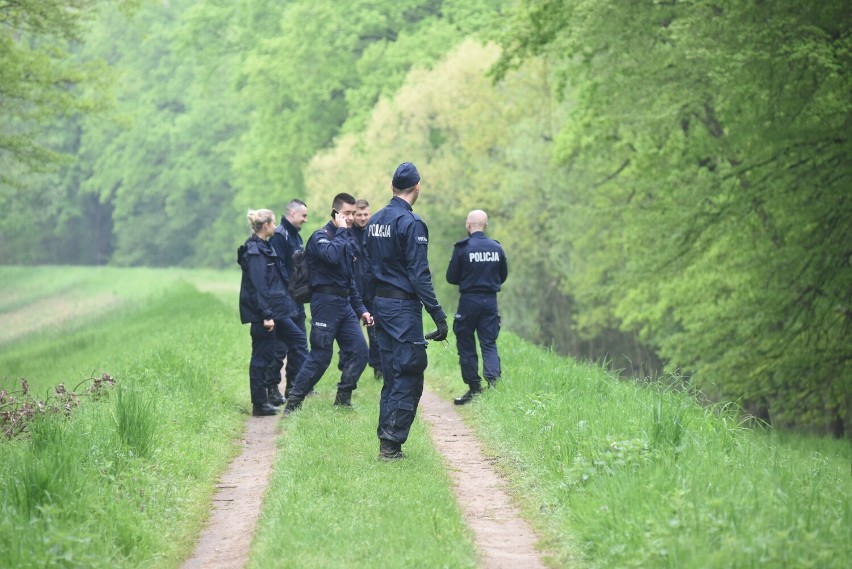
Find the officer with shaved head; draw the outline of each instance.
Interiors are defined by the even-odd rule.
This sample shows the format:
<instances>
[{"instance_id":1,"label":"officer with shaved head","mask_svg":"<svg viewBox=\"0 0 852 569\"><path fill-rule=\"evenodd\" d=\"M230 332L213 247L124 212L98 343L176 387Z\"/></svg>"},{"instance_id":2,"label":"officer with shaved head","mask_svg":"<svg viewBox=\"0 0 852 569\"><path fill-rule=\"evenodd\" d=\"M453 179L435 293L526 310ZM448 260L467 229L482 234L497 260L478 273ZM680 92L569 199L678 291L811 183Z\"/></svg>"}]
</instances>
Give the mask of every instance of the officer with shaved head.
<instances>
[{"instance_id":1,"label":"officer with shaved head","mask_svg":"<svg viewBox=\"0 0 852 569\"><path fill-rule=\"evenodd\" d=\"M500 327L500 319L496 297L508 275L508 267L505 254L499 242L489 238L484 233L488 223L487 214L481 210L472 210L466 219L466 227L469 237L456 243L448 268L446 277L448 282L459 286L460 298L453 325L462 377L468 388L467 392L453 401L457 405L467 404L482 391L475 335L478 337L483 361L483 375L490 387L495 387L501 375L501 366L496 343Z\"/></svg>"}]
</instances>

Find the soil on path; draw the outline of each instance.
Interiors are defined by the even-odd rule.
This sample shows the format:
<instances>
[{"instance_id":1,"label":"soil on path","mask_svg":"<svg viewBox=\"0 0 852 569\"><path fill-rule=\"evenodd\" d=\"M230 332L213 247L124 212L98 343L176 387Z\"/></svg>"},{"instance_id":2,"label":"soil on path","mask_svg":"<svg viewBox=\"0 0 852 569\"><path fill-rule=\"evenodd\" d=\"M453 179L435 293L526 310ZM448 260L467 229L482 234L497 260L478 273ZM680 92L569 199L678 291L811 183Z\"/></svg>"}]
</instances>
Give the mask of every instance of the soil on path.
<instances>
[{"instance_id":1,"label":"soil on path","mask_svg":"<svg viewBox=\"0 0 852 569\"><path fill-rule=\"evenodd\" d=\"M534 548L538 538L513 504L504 489L505 483L484 455L480 444L465 425L453 405L424 390L420 405L420 415L427 423L436 448L443 454L450 470L456 496L467 523L473 531L482 569L544 569L540 553ZM272 417L251 417L242 441L243 451L232 463L217 486L211 518L197 544L193 556L184 563L183 569L238 569L246 566L252 537L271 475L277 450L278 420Z\"/></svg>"},{"instance_id":2,"label":"soil on path","mask_svg":"<svg viewBox=\"0 0 852 569\"><path fill-rule=\"evenodd\" d=\"M535 548L538 537L522 517L505 490L505 480L501 478L483 453L481 445L465 425L452 403L443 400L433 393L424 390L420 403L421 417L428 423L430 434L436 447L443 455L449 467L456 497L468 525L474 532L476 545L480 556L480 566L484 569L544 569L540 554Z\"/></svg>"},{"instance_id":3,"label":"soil on path","mask_svg":"<svg viewBox=\"0 0 852 569\"><path fill-rule=\"evenodd\" d=\"M212 514L207 526L203 531L192 556L182 565L183 569L239 569L246 565L252 538L272 471L277 449L276 440L279 434L277 417L250 417L241 442L243 449L239 457L234 460L221 478L214 497Z\"/></svg>"}]
</instances>

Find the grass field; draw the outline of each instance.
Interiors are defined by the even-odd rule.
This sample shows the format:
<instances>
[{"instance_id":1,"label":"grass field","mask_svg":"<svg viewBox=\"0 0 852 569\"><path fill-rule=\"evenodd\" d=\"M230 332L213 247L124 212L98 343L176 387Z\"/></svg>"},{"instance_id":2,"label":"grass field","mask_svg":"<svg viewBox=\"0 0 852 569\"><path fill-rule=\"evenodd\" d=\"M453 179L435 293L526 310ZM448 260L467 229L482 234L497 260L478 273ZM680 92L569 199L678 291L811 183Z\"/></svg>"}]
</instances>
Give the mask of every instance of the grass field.
<instances>
[{"instance_id":1,"label":"grass field","mask_svg":"<svg viewBox=\"0 0 852 569\"><path fill-rule=\"evenodd\" d=\"M67 417L53 415L34 422L24 436L0 442L0 565L14 567L174 567L189 555L206 516L216 478L238 449L234 444L249 410L247 382L248 332L238 321L236 302L238 272L63 267L0 267L0 388L14 393L23 377L42 398L59 382L70 388L92 376L110 373L118 383L97 400L86 400ZM681 389L621 383L598 367L573 362L504 332L500 339L505 381L462 410L509 481L516 501L544 539L552 567L852 567L852 450L851 443L745 429L731 408L701 406ZM252 567L475 567L475 551L451 493L447 472L418 419L406 449L410 458L392 465L377 461L376 424L378 384L366 373L354 398L355 410L340 410L331 405L337 370L333 364L301 412L282 422L279 454L251 554ZM427 387L446 397L462 393L454 346L431 344Z\"/></svg>"}]
</instances>

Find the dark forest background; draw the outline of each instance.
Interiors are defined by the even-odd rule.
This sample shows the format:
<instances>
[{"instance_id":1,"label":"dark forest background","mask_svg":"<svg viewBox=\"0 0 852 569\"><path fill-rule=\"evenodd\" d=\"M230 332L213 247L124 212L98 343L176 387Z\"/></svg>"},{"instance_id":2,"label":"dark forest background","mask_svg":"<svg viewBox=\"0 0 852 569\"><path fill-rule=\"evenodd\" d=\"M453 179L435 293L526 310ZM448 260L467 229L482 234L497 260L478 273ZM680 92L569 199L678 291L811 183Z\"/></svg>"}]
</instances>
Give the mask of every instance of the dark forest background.
<instances>
[{"instance_id":1,"label":"dark forest background","mask_svg":"<svg viewBox=\"0 0 852 569\"><path fill-rule=\"evenodd\" d=\"M430 256L440 296L448 311L455 307L455 290L442 279L453 242L463 236L467 211L481 207L490 214L490 232L507 250L511 274L501 298L504 326L562 352L607 363L636 377L678 375L713 399L735 400L749 413L777 425L846 435L852 407L852 185L850 177L852 14L846 1L393 0L126 0L0 0L0 264L60 264L234 268L234 249L247 236L246 209L268 207L281 214L287 201L298 196L309 205L308 231L323 223L333 195L343 190L372 201L374 212L389 200L389 180L398 162L413 160L423 175L423 194L415 209L430 226Z\"/></svg>"}]
</instances>

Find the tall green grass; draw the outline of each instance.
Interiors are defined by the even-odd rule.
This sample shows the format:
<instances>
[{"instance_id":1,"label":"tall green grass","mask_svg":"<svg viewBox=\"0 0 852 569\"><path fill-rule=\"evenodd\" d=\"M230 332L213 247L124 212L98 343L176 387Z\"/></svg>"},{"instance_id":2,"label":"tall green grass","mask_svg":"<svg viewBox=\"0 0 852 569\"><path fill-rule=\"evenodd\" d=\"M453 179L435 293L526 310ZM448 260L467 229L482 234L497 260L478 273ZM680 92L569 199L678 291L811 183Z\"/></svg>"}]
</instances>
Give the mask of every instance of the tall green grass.
<instances>
[{"instance_id":1,"label":"tall green grass","mask_svg":"<svg viewBox=\"0 0 852 569\"><path fill-rule=\"evenodd\" d=\"M96 401L85 401L66 418L62 415L45 416L32 423L24 437L0 443L0 565L12 567L175 567L192 551L197 533L207 517L215 480L239 448L233 443L241 431L249 408L246 372L250 340L236 313L236 290L231 291L228 305L212 294L202 294L182 278L166 271L130 271L126 273L88 268L74 286L99 290L107 273L114 286L137 290L107 314L84 316L84 321L29 335L2 346L0 373L8 378L26 377L37 392L61 381L72 387L82 374L107 371L117 378L117 385ZM29 295L51 302L49 287Z\"/></svg>"},{"instance_id":2,"label":"tall green grass","mask_svg":"<svg viewBox=\"0 0 852 569\"><path fill-rule=\"evenodd\" d=\"M463 410L512 480L518 500L546 538L546 547L556 553L557 566L567 566L579 555L585 567L617 567L725 568L736 567L852 567L852 451L848 441L831 441L745 428L731 406L705 406L681 389L654 384L642 385L617 380L599 367L577 363L528 344L507 333L499 339L504 371L503 382ZM430 382L446 396L462 393L455 350L430 349Z\"/></svg>"}]
</instances>

